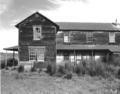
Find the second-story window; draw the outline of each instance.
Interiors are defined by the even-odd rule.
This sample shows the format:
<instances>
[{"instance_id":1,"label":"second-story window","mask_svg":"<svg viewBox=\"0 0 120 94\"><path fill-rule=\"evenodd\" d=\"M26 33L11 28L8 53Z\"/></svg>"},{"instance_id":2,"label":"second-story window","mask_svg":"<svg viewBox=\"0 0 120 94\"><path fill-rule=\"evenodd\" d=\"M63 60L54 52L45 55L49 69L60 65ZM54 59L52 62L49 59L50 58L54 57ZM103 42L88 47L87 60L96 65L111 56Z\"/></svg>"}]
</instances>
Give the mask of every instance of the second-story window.
<instances>
[{"instance_id":1,"label":"second-story window","mask_svg":"<svg viewBox=\"0 0 120 94\"><path fill-rule=\"evenodd\" d=\"M69 36L65 35L64 36L64 42L67 43L69 42Z\"/></svg>"},{"instance_id":2,"label":"second-story window","mask_svg":"<svg viewBox=\"0 0 120 94\"><path fill-rule=\"evenodd\" d=\"M33 28L33 40L40 40L42 37L42 29L40 25L34 25Z\"/></svg>"},{"instance_id":3,"label":"second-story window","mask_svg":"<svg viewBox=\"0 0 120 94\"><path fill-rule=\"evenodd\" d=\"M87 31L86 36L87 43L91 43L93 40L93 32L88 32Z\"/></svg>"},{"instance_id":4,"label":"second-story window","mask_svg":"<svg viewBox=\"0 0 120 94\"><path fill-rule=\"evenodd\" d=\"M115 43L115 32L109 32L109 42L111 43Z\"/></svg>"},{"instance_id":5,"label":"second-story window","mask_svg":"<svg viewBox=\"0 0 120 94\"><path fill-rule=\"evenodd\" d=\"M66 43L70 42L70 40L69 35L70 37L69 33L64 33L64 42Z\"/></svg>"}]
</instances>

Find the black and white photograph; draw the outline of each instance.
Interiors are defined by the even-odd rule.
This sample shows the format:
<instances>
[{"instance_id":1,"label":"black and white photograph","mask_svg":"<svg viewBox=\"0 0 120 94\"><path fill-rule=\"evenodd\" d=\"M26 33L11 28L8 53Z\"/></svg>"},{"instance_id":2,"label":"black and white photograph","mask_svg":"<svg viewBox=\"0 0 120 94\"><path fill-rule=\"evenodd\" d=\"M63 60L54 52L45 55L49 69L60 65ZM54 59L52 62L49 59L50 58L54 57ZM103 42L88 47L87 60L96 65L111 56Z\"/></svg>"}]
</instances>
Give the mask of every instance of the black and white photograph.
<instances>
[{"instance_id":1,"label":"black and white photograph","mask_svg":"<svg viewBox=\"0 0 120 94\"><path fill-rule=\"evenodd\" d=\"M0 0L0 94L120 94L120 0Z\"/></svg>"}]
</instances>

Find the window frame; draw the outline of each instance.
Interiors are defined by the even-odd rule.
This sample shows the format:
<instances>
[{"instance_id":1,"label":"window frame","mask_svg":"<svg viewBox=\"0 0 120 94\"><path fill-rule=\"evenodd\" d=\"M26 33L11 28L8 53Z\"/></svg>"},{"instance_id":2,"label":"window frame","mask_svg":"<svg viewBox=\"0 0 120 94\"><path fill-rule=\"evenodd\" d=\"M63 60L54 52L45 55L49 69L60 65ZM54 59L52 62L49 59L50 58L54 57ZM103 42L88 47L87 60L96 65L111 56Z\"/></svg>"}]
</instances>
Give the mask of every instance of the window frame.
<instances>
[{"instance_id":1,"label":"window frame","mask_svg":"<svg viewBox=\"0 0 120 94\"><path fill-rule=\"evenodd\" d=\"M29 61L40 61L44 62L45 60L45 53L45 46L30 46L28 47L29 51ZM41 56L39 55L43 55L44 60L43 58L43 60L38 60L38 56ZM44 50L42 50L44 52L40 54L41 53L37 52L41 50L42 49L44 49ZM32 56L34 57L31 57Z\"/></svg>"},{"instance_id":2,"label":"window frame","mask_svg":"<svg viewBox=\"0 0 120 94\"><path fill-rule=\"evenodd\" d=\"M41 40L42 38L42 26L40 25L33 25L33 40ZM39 33L37 30L35 29L39 29ZM39 37L39 38L38 39L38 37Z\"/></svg>"},{"instance_id":3,"label":"window frame","mask_svg":"<svg viewBox=\"0 0 120 94\"><path fill-rule=\"evenodd\" d=\"M109 32L109 43L115 43L116 42L115 39L116 33L114 32ZM111 40L111 38L112 38L112 39Z\"/></svg>"},{"instance_id":4,"label":"window frame","mask_svg":"<svg viewBox=\"0 0 120 94\"><path fill-rule=\"evenodd\" d=\"M93 32L86 32L86 42L88 43L92 43L93 41Z\"/></svg>"}]
</instances>

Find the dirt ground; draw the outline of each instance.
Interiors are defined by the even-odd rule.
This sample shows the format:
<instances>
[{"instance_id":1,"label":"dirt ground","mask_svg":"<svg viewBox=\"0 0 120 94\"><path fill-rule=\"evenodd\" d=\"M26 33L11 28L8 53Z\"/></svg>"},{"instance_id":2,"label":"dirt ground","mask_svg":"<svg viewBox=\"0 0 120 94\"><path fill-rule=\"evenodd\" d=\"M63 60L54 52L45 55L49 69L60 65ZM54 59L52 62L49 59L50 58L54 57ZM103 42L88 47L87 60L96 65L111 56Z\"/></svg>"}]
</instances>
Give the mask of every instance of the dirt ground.
<instances>
[{"instance_id":1,"label":"dirt ground","mask_svg":"<svg viewBox=\"0 0 120 94\"><path fill-rule=\"evenodd\" d=\"M79 77L75 75L73 77L71 80L64 79L59 77L52 77L47 74L43 72L39 73L22 73L18 74L16 71L2 70L1 73L1 94L120 94L120 80L115 79L110 81L111 80L106 80L99 77L81 76Z\"/></svg>"}]
</instances>

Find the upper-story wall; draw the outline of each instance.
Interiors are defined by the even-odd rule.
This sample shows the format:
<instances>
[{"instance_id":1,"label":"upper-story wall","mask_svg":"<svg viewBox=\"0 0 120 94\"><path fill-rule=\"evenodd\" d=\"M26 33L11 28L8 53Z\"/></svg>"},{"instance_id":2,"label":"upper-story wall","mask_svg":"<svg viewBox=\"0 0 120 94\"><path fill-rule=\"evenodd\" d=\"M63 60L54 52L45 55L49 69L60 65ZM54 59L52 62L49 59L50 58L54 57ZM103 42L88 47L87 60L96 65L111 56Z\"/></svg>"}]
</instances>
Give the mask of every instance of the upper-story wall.
<instances>
[{"instance_id":1,"label":"upper-story wall","mask_svg":"<svg viewBox=\"0 0 120 94\"><path fill-rule=\"evenodd\" d=\"M57 25L55 24L51 21L42 15L38 13L36 13L32 15L26 19L22 22L17 25L17 26L19 30L19 45L43 45L49 43L47 44L55 42L56 37Z\"/></svg>"},{"instance_id":2,"label":"upper-story wall","mask_svg":"<svg viewBox=\"0 0 120 94\"><path fill-rule=\"evenodd\" d=\"M76 44L116 44L116 45L120 44L120 32L116 32L112 31L114 32L110 31L111 32L107 31L61 31L63 32L59 32L57 35L57 43L61 43Z\"/></svg>"}]
</instances>

